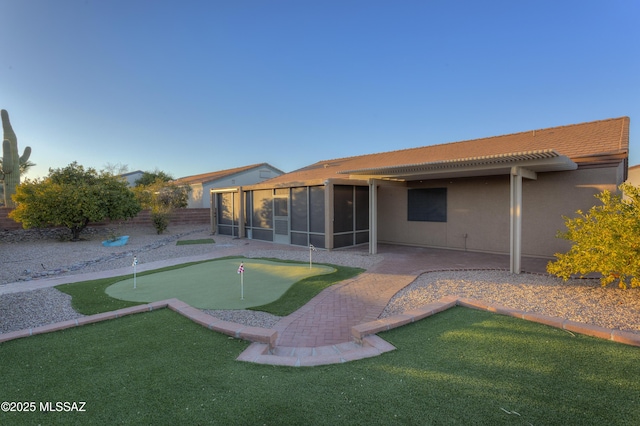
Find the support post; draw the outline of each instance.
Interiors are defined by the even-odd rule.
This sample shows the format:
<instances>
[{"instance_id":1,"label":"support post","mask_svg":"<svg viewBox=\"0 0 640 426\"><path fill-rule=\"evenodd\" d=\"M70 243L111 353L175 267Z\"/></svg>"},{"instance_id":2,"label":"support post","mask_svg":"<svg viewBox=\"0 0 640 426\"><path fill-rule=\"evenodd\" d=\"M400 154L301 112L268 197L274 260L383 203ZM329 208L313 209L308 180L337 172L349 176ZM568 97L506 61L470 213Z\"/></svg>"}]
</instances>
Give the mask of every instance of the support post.
<instances>
[{"instance_id":1,"label":"support post","mask_svg":"<svg viewBox=\"0 0 640 426\"><path fill-rule=\"evenodd\" d=\"M377 197L377 187L375 179L369 179L369 248L369 254L377 254L377 224L378 220Z\"/></svg>"},{"instance_id":2,"label":"support post","mask_svg":"<svg viewBox=\"0 0 640 426\"><path fill-rule=\"evenodd\" d=\"M537 176L536 172L516 166L511 168L510 179L510 273L521 274L522 240L522 194L523 190L522 182L524 178L536 180Z\"/></svg>"},{"instance_id":3,"label":"support post","mask_svg":"<svg viewBox=\"0 0 640 426\"><path fill-rule=\"evenodd\" d=\"M521 270L521 220L522 198L522 175L518 173L517 168L513 167L510 176L510 273L520 274Z\"/></svg>"},{"instance_id":4,"label":"support post","mask_svg":"<svg viewBox=\"0 0 640 426\"><path fill-rule=\"evenodd\" d=\"M210 232L212 235L216 233L216 212L215 195L210 189Z\"/></svg>"},{"instance_id":5,"label":"support post","mask_svg":"<svg viewBox=\"0 0 640 426\"><path fill-rule=\"evenodd\" d=\"M238 238L246 238L245 225L245 221L244 192L242 187L240 186L238 189L239 204L238 221Z\"/></svg>"}]
</instances>

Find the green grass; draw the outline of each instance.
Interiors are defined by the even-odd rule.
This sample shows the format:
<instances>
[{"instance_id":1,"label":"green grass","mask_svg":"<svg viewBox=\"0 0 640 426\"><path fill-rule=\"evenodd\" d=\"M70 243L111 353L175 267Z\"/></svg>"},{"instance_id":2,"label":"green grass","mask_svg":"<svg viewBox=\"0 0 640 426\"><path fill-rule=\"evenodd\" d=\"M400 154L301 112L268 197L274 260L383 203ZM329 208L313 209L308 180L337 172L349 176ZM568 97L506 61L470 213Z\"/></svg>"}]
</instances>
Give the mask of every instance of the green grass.
<instances>
[{"instance_id":1,"label":"green grass","mask_svg":"<svg viewBox=\"0 0 640 426\"><path fill-rule=\"evenodd\" d=\"M322 290L338 282L352 277L361 273L363 269L331 265L322 265L334 268L336 272L310 277L294 283L277 301L250 309L268 312L276 315L285 316L293 312L305 304ZM146 302L135 302L116 299L109 296L106 292L107 288L124 280L132 280L133 274L124 276L60 285L57 289L72 296L72 306L78 312L87 315L111 311L140 304ZM145 277L160 272L176 271L182 268L198 265L210 262L222 261L230 259L245 259L240 257L229 257L208 261L194 262L138 273L137 278ZM273 259L262 259L285 264L306 265L306 263Z\"/></svg>"},{"instance_id":2,"label":"green grass","mask_svg":"<svg viewBox=\"0 0 640 426\"><path fill-rule=\"evenodd\" d=\"M348 363L308 368L278 367L238 362L233 359L249 344L208 330L169 310L156 311L0 344L0 401L86 401L85 413L0 413L0 424L198 424L285 425L388 424L587 425L634 425L640 422L640 349L584 336L573 336L564 331L482 311L456 308L381 335L399 349L378 357Z\"/></svg>"},{"instance_id":3,"label":"green grass","mask_svg":"<svg viewBox=\"0 0 640 426\"><path fill-rule=\"evenodd\" d=\"M184 240L178 240L175 245L185 245L206 244L213 244L216 242L211 238L208 238L204 239Z\"/></svg>"}]
</instances>

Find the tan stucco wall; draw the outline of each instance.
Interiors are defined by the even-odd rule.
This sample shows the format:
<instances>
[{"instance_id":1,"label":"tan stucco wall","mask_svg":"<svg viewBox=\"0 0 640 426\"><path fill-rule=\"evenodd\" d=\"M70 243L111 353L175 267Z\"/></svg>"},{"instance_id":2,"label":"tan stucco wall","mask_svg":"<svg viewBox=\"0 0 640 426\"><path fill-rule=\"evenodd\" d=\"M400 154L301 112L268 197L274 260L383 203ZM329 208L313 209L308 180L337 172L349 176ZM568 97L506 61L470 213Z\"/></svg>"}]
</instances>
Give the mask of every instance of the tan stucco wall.
<instances>
[{"instance_id":1,"label":"tan stucco wall","mask_svg":"<svg viewBox=\"0 0 640 426\"><path fill-rule=\"evenodd\" d=\"M635 186L640 186L640 165L636 165L628 168L628 178L627 182L628 182Z\"/></svg>"},{"instance_id":2,"label":"tan stucco wall","mask_svg":"<svg viewBox=\"0 0 640 426\"><path fill-rule=\"evenodd\" d=\"M204 198L205 194L203 190L203 184L191 184L191 191L188 197L188 208L208 208L210 204L208 198L206 204ZM208 192L205 197L209 197Z\"/></svg>"},{"instance_id":3,"label":"tan stucco wall","mask_svg":"<svg viewBox=\"0 0 640 426\"><path fill-rule=\"evenodd\" d=\"M378 190L378 242L459 249L465 249L475 251L509 253L510 221L509 215L510 203L509 176L498 176L428 181L421 183L412 183L411 187L447 188L447 223L421 222L408 222L407 217L407 187L381 185ZM555 238L556 232L564 228L563 215L573 217L578 209L587 210L598 202L593 196L604 189L615 191L618 183L619 168L597 168L567 172L539 173L537 180L523 180L522 255L550 257L555 253L568 250L569 242Z\"/></svg>"}]
</instances>

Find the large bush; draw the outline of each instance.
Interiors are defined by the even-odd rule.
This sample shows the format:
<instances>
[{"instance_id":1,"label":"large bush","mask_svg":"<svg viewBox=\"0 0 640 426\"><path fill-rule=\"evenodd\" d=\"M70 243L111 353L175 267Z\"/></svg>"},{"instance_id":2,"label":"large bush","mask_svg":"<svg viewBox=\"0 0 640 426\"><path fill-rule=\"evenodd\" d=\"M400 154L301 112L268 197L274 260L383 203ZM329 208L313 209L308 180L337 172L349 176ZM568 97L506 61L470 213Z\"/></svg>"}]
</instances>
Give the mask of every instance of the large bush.
<instances>
[{"instance_id":1,"label":"large bush","mask_svg":"<svg viewBox=\"0 0 640 426\"><path fill-rule=\"evenodd\" d=\"M572 241L573 245L567 253L555 255L557 260L547 265L547 271L566 280L573 275L584 276L591 273L600 273L603 287L617 281L619 288L636 287L640 286L640 188L629 184L624 184L619 187L626 197L606 191L595 195L603 204L592 207L586 214L578 209L576 218L564 218L567 231L558 233L558 237Z\"/></svg>"},{"instance_id":2,"label":"large bush","mask_svg":"<svg viewBox=\"0 0 640 426\"><path fill-rule=\"evenodd\" d=\"M188 197L191 187L187 186L181 186L171 182L166 181L161 177L156 176L155 181L147 184L141 184L136 181L137 185L133 190L138 200L143 208L150 209L152 221L158 234L162 234L168 226L170 214L174 208L185 208L188 204Z\"/></svg>"},{"instance_id":3,"label":"large bush","mask_svg":"<svg viewBox=\"0 0 640 426\"><path fill-rule=\"evenodd\" d=\"M71 231L73 241L77 241L81 233L89 223L107 219L120 220L136 217L141 208L133 193L128 187L127 182L121 178L105 172L98 172L92 168L87 169L74 162L63 169L49 169L49 175L44 179L27 180L17 187L13 199L18 205L9 216L22 224L24 228L34 228L53 226L65 226Z\"/></svg>"}]
</instances>

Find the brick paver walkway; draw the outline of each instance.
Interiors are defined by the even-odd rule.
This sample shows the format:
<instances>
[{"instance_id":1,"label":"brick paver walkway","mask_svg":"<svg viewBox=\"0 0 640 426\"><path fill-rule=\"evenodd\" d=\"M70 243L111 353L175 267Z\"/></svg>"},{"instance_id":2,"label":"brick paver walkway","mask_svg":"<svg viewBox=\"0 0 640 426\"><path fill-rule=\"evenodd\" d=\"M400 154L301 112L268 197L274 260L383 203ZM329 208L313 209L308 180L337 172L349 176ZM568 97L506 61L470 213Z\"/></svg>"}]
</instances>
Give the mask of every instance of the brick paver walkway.
<instances>
[{"instance_id":1,"label":"brick paver walkway","mask_svg":"<svg viewBox=\"0 0 640 426\"><path fill-rule=\"evenodd\" d=\"M400 290L416 279L419 274L429 271L448 269L508 269L509 256L480 253L395 246L380 246L380 252L385 258L370 270L352 279L326 289L298 311L281 320L276 326L278 333L277 345L289 347L319 347L351 341L350 331L352 326L377 319L391 298ZM543 272L547 260L535 259L526 259L522 261L528 272Z\"/></svg>"}]
</instances>

